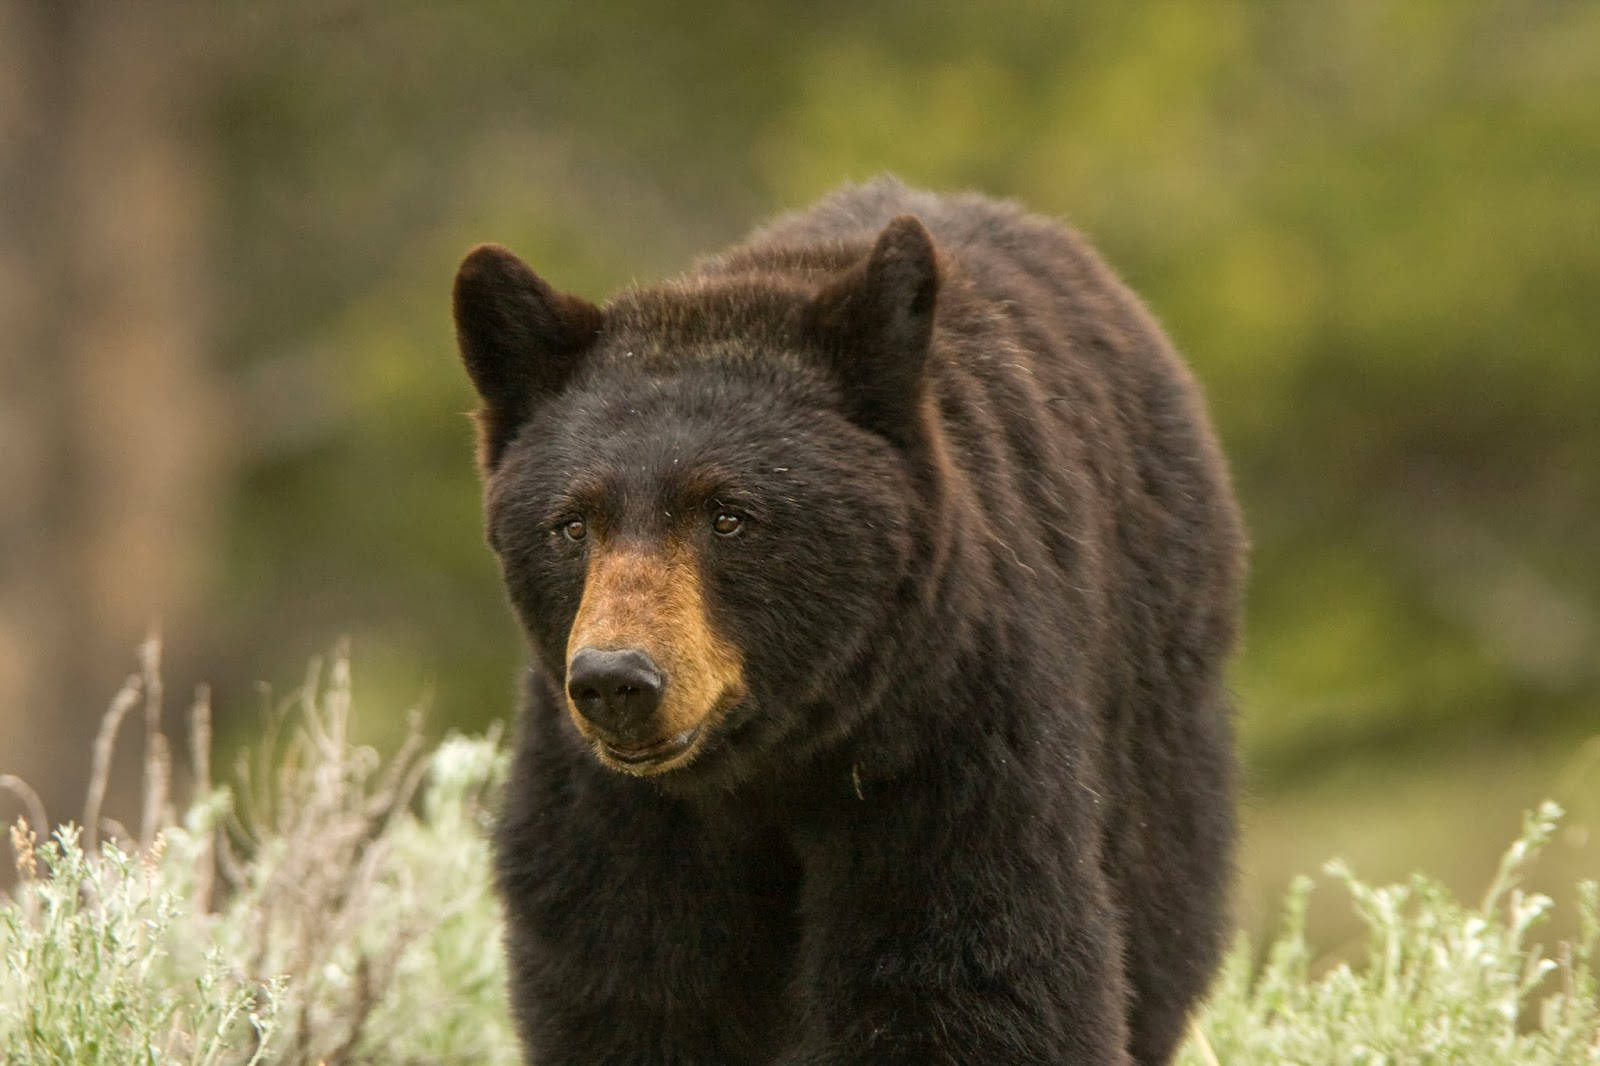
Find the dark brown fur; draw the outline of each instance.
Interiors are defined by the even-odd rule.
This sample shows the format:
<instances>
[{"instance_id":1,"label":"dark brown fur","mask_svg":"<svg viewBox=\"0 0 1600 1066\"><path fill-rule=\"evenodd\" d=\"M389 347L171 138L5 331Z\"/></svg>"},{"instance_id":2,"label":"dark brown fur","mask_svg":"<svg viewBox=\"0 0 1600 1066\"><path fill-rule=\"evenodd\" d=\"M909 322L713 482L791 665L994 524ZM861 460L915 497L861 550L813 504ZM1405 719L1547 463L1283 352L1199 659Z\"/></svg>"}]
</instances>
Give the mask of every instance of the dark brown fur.
<instances>
[{"instance_id":1,"label":"dark brown fur","mask_svg":"<svg viewBox=\"0 0 1600 1066\"><path fill-rule=\"evenodd\" d=\"M1234 635L1244 542L1227 475L1193 380L1147 313L1078 236L1059 224L977 196L935 197L886 179L844 191L665 285L622 292L602 310L551 289L502 249L479 250L464 264L455 303L463 353L479 391L489 533L535 656L524 728L497 843L516 1014L530 1055L540 1063L1165 1063L1222 950L1233 835L1233 750L1222 672ZM601 764L562 695L570 647L599 593L627 605L626 640L705 649L723 640L726 653L683 653L738 681L739 699L718 705L692 757L639 777ZM664 560L609 585L608 557ZM575 513L595 531L580 546L555 532ZM736 536L713 534L711 517L729 511L745 519ZM706 623L683 626L673 606L697 598ZM690 701L707 712L714 684Z\"/></svg>"}]
</instances>

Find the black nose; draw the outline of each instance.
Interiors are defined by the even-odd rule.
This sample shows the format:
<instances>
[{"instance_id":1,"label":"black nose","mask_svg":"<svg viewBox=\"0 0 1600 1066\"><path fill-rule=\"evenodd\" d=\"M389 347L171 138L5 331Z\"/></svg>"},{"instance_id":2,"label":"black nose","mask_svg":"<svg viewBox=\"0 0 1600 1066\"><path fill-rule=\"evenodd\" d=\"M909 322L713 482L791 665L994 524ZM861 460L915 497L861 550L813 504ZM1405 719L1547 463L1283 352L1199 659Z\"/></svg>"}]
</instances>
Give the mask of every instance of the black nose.
<instances>
[{"instance_id":1,"label":"black nose","mask_svg":"<svg viewBox=\"0 0 1600 1066\"><path fill-rule=\"evenodd\" d=\"M567 683L568 693L579 712L589 721L614 738L625 740L649 733L650 719L659 704L664 677L648 653L638 649L608 650L583 648L573 656L569 665Z\"/></svg>"}]
</instances>

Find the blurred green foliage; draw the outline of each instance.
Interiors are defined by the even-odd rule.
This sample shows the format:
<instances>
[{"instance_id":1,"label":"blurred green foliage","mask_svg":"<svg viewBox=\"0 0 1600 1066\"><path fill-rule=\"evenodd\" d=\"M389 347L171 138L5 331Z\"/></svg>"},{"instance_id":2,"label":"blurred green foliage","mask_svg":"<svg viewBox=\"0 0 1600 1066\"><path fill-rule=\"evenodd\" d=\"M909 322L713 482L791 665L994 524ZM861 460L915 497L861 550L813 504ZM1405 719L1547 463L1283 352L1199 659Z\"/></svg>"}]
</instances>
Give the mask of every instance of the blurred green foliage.
<instances>
[{"instance_id":1,"label":"blurred green foliage","mask_svg":"<svg viewBox=\"0 0 1600 1066\"><path fill-rule=\"evenodd\" d=\"M662 277L768 215L884 169L933 188L976 187L1073 220L1148 301L1205 382L1249 515L1255 543L1247 641L1235 673L1254 792L1267 824L1299 792L1359 766L1357 791L1537 748L1522 807L1541 796L1600 717L1600 299L1600 5L1572 0L1354 0L1336 5L909 2L762 4L685 0L675 4L547 3L230 5L208 35L219 88L198 107L223 176L224 350L244 397L247 462L231 507L230 550L207 653L210 675L241 679L280 665L286 678L335 632L352 630L369 685L394 706L432 683L435 725L479 726L510 711L520 647L479 532L466 382L453 353L447 290L459 255L480 239L509 244L556 284L598 298L632 280ZM1514 830L1509 804L1489 838Z\"/></svg>"}]
</instances>

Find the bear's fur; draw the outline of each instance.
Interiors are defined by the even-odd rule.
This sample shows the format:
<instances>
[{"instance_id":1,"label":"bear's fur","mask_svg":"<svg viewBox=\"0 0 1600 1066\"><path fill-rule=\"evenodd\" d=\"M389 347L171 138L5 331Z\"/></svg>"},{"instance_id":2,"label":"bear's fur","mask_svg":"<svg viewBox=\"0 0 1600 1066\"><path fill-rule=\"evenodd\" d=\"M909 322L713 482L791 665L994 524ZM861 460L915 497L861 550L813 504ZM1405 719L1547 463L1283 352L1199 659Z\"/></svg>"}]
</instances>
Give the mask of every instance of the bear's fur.
<instances>
[{"instance_id":1,"label":"bear's fur","mask_svg":"<svg viewBox=\"0 0 1600 1066\"><path fill-rule=\"evenodd\" d=\"M553 290L506 250L484 245L463 262L454 293L460 349L477 390L488 534L533 651L524 721L496 842L515 1017L530 1060L543 1064L1165 1063L1220 955L1232 845L1234 760L1222 672L1235 630L1244 538L1226 472L1195 383L1150 317L1081 239L1062 225L974 195L937 197L882 178L780 220L672 282L622 292L603 309ZM634 674L571 671L585 650Z\"/></svg>"}]
</instances>

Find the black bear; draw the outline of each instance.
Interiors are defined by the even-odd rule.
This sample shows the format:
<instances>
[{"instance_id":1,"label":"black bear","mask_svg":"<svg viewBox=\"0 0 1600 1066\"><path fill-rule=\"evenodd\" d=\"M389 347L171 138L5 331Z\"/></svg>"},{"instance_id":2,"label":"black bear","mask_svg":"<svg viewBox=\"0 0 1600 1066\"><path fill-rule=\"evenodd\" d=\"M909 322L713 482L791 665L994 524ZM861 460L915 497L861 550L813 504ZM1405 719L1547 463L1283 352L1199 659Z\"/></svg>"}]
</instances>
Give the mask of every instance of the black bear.
<instances>
[{"instance_id":1,"label":"black bear","mask_svg":"<svg viewBox=\"0 0 1600 1066\"><path fill-rule=\"evenodd\" d=\"M1244 540L1226 469L1194 382L1153 320L1080 237L1059 224L975 195L933 196L886 178L842 191L661 285L626 289L602 308L555 290L502 247L480 246L461 264L453 293L460 351L476 389L487 533L533 653L523 722L496 843L515 1021L530 1061L542 1064L1155 1064L1169 1060L1220 956L1232 849L1234 760L1223 670L1235 628Z\"/></svg>"}]
</instances>

